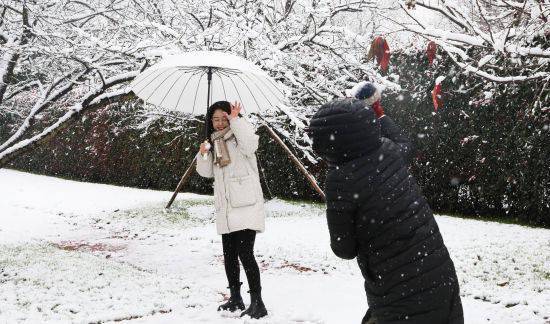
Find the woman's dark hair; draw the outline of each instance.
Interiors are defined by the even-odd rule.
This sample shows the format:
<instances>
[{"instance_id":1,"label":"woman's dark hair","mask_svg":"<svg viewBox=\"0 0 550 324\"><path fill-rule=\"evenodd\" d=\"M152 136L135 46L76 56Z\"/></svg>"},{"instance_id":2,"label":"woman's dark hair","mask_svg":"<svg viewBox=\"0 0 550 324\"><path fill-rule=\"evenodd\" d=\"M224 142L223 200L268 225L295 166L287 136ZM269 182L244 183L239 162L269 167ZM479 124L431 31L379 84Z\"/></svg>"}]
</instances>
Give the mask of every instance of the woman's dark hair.
<instances>
[{"instance_id":1,"label":"woman's dark hair","mask_svg":"<svg viewBox=\"0 0 550 324\"><path fill-rule=\"evenodd\" d=\"M212 120L213 115L215 111L219 109L229 114L231 113L231 104L227 101L218 101L213 104L208 108L206 116L206 122L205 120L207 130L206 133L208 141L211 141L211 136L214 131Z\"/></svg>"}]
</instances>

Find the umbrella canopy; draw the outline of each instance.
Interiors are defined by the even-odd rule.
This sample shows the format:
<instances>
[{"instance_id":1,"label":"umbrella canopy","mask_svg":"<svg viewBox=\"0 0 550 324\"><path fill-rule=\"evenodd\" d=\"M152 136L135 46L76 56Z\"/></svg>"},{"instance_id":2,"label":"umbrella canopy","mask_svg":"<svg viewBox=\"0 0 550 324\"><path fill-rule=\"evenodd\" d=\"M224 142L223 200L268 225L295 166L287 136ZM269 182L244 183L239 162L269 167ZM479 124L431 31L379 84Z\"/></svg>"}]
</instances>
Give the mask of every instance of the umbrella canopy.
<instances>
[{"instance_id":1,"label":"umbrella canopy","mask_svg":"<svg viewBox=\"0 0 550 324\"><path fill-rule=\"evenodd\" d=\"M234 54L211 51L195 51L167 57L157 64L146 70L136 77L130 86L135 94L149 103L170 110L179 111L196 115L203 115L210 104L217 101L223 100L231 102L236 101L241 102L244 113L261 113L271 108L285 103L285 96L278 88L274 80L254 64Z\"/></svg>"}]
</instances>

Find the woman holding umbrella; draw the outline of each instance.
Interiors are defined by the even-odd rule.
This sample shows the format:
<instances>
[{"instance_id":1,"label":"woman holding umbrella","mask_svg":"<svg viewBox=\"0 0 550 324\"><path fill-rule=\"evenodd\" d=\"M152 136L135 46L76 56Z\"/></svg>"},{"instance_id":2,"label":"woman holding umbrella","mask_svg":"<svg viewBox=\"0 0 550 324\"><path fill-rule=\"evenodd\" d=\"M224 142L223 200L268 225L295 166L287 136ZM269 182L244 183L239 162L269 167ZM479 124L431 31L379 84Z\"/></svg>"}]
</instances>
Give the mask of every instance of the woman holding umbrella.
<instances>
[{"instance_id":1,"label":"woman holding umbrella","mask_svg":"<svg viewBox=\"0 0 550 324\"><path fill-rule=\"evenodd\" d=\"M214 199L215 203L217 232L222 235L222 240L225 270L231 295L227 302L219 306L218 310L228 310L232 312L245 308L240 292L239 258L243 265L249 286L251 301L249 308L244 311L241 316L248 315L253 318L260 318L268 314L261 297L260 272L254 256L254 243L257 232L263 232L265 228L265 217L263 197L255 153L258 147L259 136L254 133L253 126L240 116L241 104L236 102L232 104L226 101L217 101L209 107L207 113L207 130L208 140L201 144L197 159L197 171L202 177L214 178Z\"/></svg>"}]
</instances>

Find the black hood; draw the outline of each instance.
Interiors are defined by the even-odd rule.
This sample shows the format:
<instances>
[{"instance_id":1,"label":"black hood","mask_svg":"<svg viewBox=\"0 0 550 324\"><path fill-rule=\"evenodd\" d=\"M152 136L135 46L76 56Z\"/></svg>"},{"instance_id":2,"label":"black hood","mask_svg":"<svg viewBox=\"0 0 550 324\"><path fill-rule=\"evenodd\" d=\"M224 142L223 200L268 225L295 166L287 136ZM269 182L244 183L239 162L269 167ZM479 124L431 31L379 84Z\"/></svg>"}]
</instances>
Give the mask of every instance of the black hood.
<instances>
[{"instance_id":1,"label":"black hood","mask_svg":"<svg viewBox=\"0 0 550 324\"><path fill-rule=\"evenodd\" d=\"M310 136L313 140L313 151L331 164L342 164L365 155L379 148L381 144L380 124L373 111L364 101L350 98L344 99L336 99L322 106L312 118L310 122L309 130Z\"/></svg>"}]
</instances>

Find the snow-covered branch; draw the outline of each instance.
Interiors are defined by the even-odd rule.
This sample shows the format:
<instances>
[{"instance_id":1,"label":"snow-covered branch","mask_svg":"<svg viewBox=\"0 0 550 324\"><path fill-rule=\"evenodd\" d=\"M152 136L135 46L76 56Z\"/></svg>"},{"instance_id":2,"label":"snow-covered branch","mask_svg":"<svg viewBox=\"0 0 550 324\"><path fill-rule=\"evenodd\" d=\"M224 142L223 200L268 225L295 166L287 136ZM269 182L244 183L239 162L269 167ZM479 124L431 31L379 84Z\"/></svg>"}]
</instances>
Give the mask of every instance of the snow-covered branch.
<instances>
[{"instance_id":1,"label":"snow-covered branch","mask_svg":"<svg viewBox=\"0 0 550 324\"><path fill-rule=\"evenodd\" d=\"M29 11L25 3L22 6L21 11L16 11L20 16L20 24L17 29L17 34L13 36L6 34L3 36L6 40L3 46L3 55L0 64L0 104L2 104L4 96L6 92L9 81L13 78L14 71L20 57L21 48L27 44L31 35L31 27L29 21Z\"/></svg>"},{"instance_id":2,"label":"snow-covered branch","mask_svg":"<svg viewBox=\"0 0 550 324\"><path fill-rule=\"evenodd\" d=\"M501 0L497 1L474 0L468 8L467 2L455 1L428 2L424 1L407 1L407 5L402 1L399 6L412 18L409 22L395 22L407 30L434 41L442 47L451 57L458 66L468 72L494 82L521 82L530 80L550 78L549 66L550 62L550 48L548 41L544 41L550 32L550 28L544 21L546 17L544 12L550 8L543 8L543 4L533 1L518 2ZM415 5L428 11L442 16L448 23L441 23L431 26L419 22L423 19L416 17Z\"/></svg>"},{"instance_id":3,"label":"snow-covered branch","mask_svg":"<svg viewBox=\"0 0 550 324\"><path fill-rule=\"evenodd\" d=\"M11 91L10 93L6 94L4 100L8 100L14 97L20 93L27 91L35 87L40 87L42 86L39 80L34 80L24 85L20 86L19 86Z\"/></svg>"},{"instance_id":4,"label":"snow-covered branch","mask_svg":"<svg viewBox=\"0 0 550 324\"><path fill-rule=\"evenodd\" d=\"M73 72L66 75L55 80L49 88L43 92L22 124L14 134L0 146L0 153L21 138L34 123L36 116L53 104L53 103L73 89L76 84L82 81L84 76L90 71L86 70L79 74L60 88L54 91L54 89L62 80L70 78Z\"/></svg>"},{"instance_id":5,"label":"snow-covered branch","mask_svg":"<svg viewBox=\"0 0 550 324\"><path fill-rule=\"evenodd\" d=\"M202 0L175 1L125 0L97 0L92 2L75 0L47 3L27 1L31 26L27 46L19 46L16 42L23 26L22 6L18 0L0 0L17 10L6 9L2 32L10 46L1 45L0 57L17 52L20 56L17 67L12 74L17 72L17 84L7 84L8 95L0 105L2 112L18 109L16 116L22 116L11 132L7 142L0 146L0 152L9 150L25 137L31 137L43 132L36 120L67 113L67 107L87 106L105 91L89 96L89 90L109 88L113 77L137 69L142 60L149 60L153 63L165 55L190 50L209 50L230 51L247 58L258 65L281 83L292 104L288 109L279 111L276 119L280 122L279 134L283 135L300 150L310 154L307 137L297 121L305 122L310 111L308 106L321 104L334 97L343 95L344 90L359 80L367 78L380 83L392 82L377 73L372 64L362 62L365 49L369 47L373 35L352 29L346 21L349 14L358 18L360 13L375 6L377 2L369 0L292 0L277 2L270 0L219 0L210 2L207 7ZM67 76L71 71L89 71L80 78ZM11 58L5 57L0 64L0 69L4 69Z\"/></svg>"},{"instance_id":6,"label":"snow-covered branch","mask_svg":"<svg viewBox=\"0 0 550 324\"><path fill-rule=\"evenodd\" d=\"M138 75L139 71L135 71L116 76L106 80L105 85L91 91L82 98L82 101L74 105L62 116L54 123L37 134L28 139L22 140L10 146L0 153L0 168L4 167L10 161L17 156L35 147L48 140L77 120L83 113L99 108L111 103L116 102L133 97L129 88L125 88L105 93L108 89L117 85L130 81Z\"/></svg>"}]
</instances>

